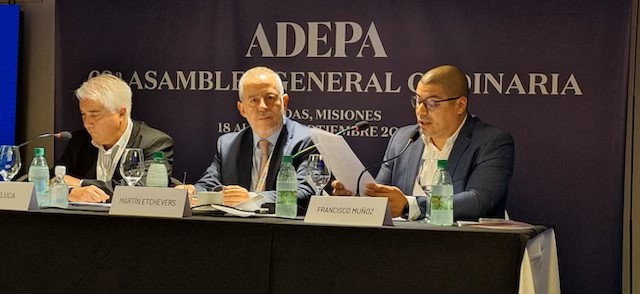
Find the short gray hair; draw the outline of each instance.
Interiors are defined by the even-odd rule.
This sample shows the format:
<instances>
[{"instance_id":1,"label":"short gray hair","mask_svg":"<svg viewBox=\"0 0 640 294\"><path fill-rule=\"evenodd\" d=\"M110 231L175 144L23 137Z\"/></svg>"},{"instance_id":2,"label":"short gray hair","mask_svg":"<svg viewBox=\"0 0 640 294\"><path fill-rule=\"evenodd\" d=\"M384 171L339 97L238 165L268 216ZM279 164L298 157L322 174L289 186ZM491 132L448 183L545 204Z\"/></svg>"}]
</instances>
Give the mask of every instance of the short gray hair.
<instances>
[{"instance_id":1,"label":"short gray hair","mask_svg":"<svg viewBox=\"0 0 640 294\"><path fill-rule=\"evenodd\" d=\"M105 106L105 108L113 113L117 112L119 108L124 107L126 108L127 116L130 117L132 102L132 90L126 82L117 76L110 74L101 74L84 82L79 88L75 90L75 95L79 101L90 100L98 102Z\"/></svg>"},{"instance_id":2,"label":"short gray hair","mask_svg":"<svg viewBox=\"0 0 640 294\"><path fill-rule=\"evenodd\" d=\"M278 74L273 70L269 68L262 66L258 66L250 69L245 72L241 77L238 84L239 98L241 99L243 95L243 88L244 82L246 78L260 74L266 74L274 76L276 80L276 88L281 98L284 94L284 88L282 80Z\"/></svg>"}]
</instances>

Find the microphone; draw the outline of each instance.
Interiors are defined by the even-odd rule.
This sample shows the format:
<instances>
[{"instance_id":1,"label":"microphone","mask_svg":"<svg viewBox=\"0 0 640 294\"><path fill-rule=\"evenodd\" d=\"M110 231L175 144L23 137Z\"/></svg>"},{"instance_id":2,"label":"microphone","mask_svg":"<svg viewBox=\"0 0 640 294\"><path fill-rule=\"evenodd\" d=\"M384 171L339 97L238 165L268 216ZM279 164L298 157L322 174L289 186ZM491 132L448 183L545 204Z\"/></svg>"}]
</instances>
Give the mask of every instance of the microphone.
<instances>
[{"instance_id":1,"label":"microphone","mask_svg":"<svg viewBox=\"0 0 640 294\"><path fill-rule=\"evenodd\" d=\"M335 133L335 135L341 135L349 131L356 130L356 131L360 131L368 129L370 125L368 121L361 121L356 123L356 124L352 126ZM292 159L304 154L311 152L312 150L316 148L318 144L314 144L314 145L308 147L298 152L292 156Z\"/></svg>"},{"instance_id":2,"label":"microphone","mask_svg":"<svg viewBox=\"0 0 640 294\"><path fill-rule=\"evenodd\" d=\"M50 137L52 136L58 139L67 140L71 139L72 138L72 134L70 132L66 131L60 131L62 132L54 133L46 133L42 134L23 143L17 146L19 148L28 144L32 142L33 141L43 138Z\"/></svg>"},{"instance_id":3,"label":"microphone","mask_svg":"<svg viewBox=\"0 0 640 294\"><path fill-rule=\"evenodd\" d=\"M415 129L411 134L411 135L408 141L401 151L395 156L391 158L369 166L364 169L359 175L357 182L356 191L356 196L360 196L359 191L360 186L359 185L362 177L365 172L373 168L381 165L387 162L394 160L399 157L408 149L409 145L416 141L419 138L420 134L419 129Z\"/></svg>"}]
</instances>

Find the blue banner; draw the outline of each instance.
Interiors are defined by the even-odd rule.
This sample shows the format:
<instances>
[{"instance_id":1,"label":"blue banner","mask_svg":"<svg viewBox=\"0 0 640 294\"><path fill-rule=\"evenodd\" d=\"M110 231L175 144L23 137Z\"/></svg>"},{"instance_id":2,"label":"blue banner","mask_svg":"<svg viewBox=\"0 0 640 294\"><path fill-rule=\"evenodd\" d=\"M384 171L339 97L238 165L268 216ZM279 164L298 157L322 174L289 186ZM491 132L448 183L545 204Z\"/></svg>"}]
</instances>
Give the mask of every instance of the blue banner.
<instances>
[{"instance_id":1,"label":"blue banner","mask_svg":"<svg viewBox=\"0 0 640 294\"><path fill-rule=\"evenodd\" d=\"M18 71L18 56L19 40L20 18L20 7L17 5L0 5L0 103L0 144L11 145L15 143L16 111Z\"/></svg>"}]
</instances>

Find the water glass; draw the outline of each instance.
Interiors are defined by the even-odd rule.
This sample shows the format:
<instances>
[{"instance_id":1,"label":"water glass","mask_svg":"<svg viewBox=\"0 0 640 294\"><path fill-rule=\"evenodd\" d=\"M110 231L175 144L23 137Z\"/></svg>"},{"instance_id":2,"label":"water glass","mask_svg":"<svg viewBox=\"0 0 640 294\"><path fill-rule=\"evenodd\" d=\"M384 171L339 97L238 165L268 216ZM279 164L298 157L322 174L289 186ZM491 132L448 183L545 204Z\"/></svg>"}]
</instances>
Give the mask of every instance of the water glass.
<instances>
[{"instance_id":1,"label":"water glass","mask_svg":"<svg viewBox=\"0 0 640 294\"><path fill-rule=\"evenodd\" d=\"M11 181L19 171L21 167L21 161L19 149L17 146L11 145L2 145L0 148L0 175L4 181Z\"/></svg>"},{"instance_id":2,"label":"water glass","mask_svg":"<svg viewBox=\"0 0 640 294\"><path fill-rule=\"evenodd\" d=\"M307 175L315 185L316 195L322 196L322 191L329 181L331 175L328 167L322 155L318 154L311 154L308 160Z\"/></svg>"},{"instance_id":3,"label":"water glass","mask_svg":"<svg viewBox=\"0 0 640 294\"><path fill-rule=\"evenodd\" d=\"M126 148L121 158L120 163L120 172L123 178L127 183L128 186L135 186L143 176L145 172L145 166L143 150L139 148Z\"/></svg>"}]
</instances>

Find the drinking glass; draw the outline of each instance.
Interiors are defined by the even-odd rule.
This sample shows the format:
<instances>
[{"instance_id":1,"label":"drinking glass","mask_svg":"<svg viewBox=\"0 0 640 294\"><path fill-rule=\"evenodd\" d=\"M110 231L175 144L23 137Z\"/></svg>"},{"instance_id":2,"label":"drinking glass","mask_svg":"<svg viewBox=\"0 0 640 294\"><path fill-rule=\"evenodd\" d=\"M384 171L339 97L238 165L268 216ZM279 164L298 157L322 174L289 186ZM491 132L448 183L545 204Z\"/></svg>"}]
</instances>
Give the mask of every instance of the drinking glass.
<instances>
[{"instance_id":1,"label":"drinking glass","mask_svg":"<svg viewBox=\"0 0 640 294\"><path fill-rule=\"evenodd\" d=\"M18 173L21 167L21 161L19 149L17 146L11 145L2 145L0 148L0 175L3 180L7 182L12 180L14 176Z\"/></svg>"},{"instance_id":2,"label":"drinking glass","mask_svg":"<svg viewBox=\"0 0 640 294\"><path fill-rule=\"evenodd\" d=\"M138 182L143 176L145 172L145 168L144 155L142 149L138 148L126 148L124 152L120 161L120 172L122 176L125 180L129 186L135 186Z\"/></svg>"},{"instance_id":3,"label":"drinking glass","mask_svg":"<svg viewBox=\"0 0 640 294\"><path fill-rule=\"evenodd\" d=\"M315 185L316 195L321 196L324 188L328 183L330 179L330 172L328 168L322 155L316 154L310 155L308 160L307 175Z\"/></svg>"},{"instance_id":4,"label":"drinking glass","mask_svg":"<svg viewBox=\"0 0 640 294\"><path fill-rule=\"evenodd\" d=\"M431 185L431 180L427 180L422 178L423 177L418 177L418 183L424 192L426 196L426 209L425 218L421 221L419 222L428 223L430 219L430 199Z\"/></svg>"}]
</instances>

